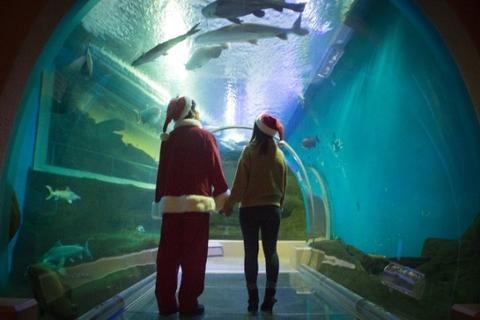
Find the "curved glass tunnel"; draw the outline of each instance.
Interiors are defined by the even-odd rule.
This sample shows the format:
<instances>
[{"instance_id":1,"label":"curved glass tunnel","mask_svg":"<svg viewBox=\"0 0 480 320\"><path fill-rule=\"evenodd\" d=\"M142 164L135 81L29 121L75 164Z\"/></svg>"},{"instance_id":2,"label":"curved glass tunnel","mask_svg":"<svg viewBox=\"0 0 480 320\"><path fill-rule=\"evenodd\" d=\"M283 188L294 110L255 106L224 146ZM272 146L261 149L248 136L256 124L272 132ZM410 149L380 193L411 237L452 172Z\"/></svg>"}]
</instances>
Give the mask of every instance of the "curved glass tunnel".
<instances>
[{"instance_id":1,"label":"curved glass tunnel","mask_svg":"<svg viewBox=\"0 0 480 320\"><path fill-rule=\"evenodd\" d=\"M92 0L79 2L60 23L39 58L25 92L6 166L1 220L11 225L8 243L2 245L2 267L0 296L35 297L46 314L67 318L89 315L100 304L131 293L155 272L154 259L161 221L153 219L150 210L158 160L160 131L169 99L179 94L194 97L200 108L203 125L216 134L227 178L231 183L240 151L250 138L250 129L257 114L265 110L280 118L286 127L286 154L290 170L288 194L280 235L282 261L287 261L283 272L303 274L310 286L286 283L297 295L293 298L284 290L284 299L299 299L298 294L315 292L327 300L337 294L345 294L356 303L339 306L346 312L329 311L331 315L367 318L362 312L370 302L383 316L413 319L449 319L450 309L455 303L479 303L479 272L480 154L480 127L464 81L441 38L411 1L343 0L308 1L303 12L267 10L264 17L242 16L243 22L275 26L275 35L257 40L203 45L200 36L232 23L225 19L207 19L200 13L208 1L163 1ZM241 236L236 218L226 219L212 214L210 260L241 257ZM179 40L166 54L139 65L131 65L141 54L170 39ZM199 32L179 39L198 23ZM292 316L288 309L279 307L279 315ZM228 277L222 278L224 286L238 281ZM318 310L303 311L304 318ZM317 299L304 304L318 304Z\"/></svg>"}]
</instances>

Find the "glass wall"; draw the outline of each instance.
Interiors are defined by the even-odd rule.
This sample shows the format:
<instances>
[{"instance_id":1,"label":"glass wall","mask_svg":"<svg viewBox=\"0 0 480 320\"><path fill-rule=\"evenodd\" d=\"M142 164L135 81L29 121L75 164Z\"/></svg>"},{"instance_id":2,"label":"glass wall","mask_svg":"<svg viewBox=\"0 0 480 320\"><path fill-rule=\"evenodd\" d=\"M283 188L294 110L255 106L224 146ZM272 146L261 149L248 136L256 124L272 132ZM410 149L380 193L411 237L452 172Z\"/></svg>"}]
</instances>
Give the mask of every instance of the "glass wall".
<instances>
[{"instance_id":1,"label":"glass wall","mask_svg":"<svg viewBox=\"0 0 480 320\"><path fill-rule=\"evenodd\" d=\"M310 265L348 288L399 316L411 319L449 319L451 305L458 303L478 303L479 291L475 284L480 279L478 247L480 215L480 130L474 108L454 62L442 41L414 6L401 2L372 2L375 6L362 7L358 2L347 19L354 32L342 56L329 76L311 84L305 96L305 108L297 113L291 127L290 145L298 149L303 162L308 163L324 177L330 197L331 217L331 241L316 241L311 244L322 254L314 257ZM315 193L321 194L323 190L316 188Z\"/></svg>"}]
</instances>

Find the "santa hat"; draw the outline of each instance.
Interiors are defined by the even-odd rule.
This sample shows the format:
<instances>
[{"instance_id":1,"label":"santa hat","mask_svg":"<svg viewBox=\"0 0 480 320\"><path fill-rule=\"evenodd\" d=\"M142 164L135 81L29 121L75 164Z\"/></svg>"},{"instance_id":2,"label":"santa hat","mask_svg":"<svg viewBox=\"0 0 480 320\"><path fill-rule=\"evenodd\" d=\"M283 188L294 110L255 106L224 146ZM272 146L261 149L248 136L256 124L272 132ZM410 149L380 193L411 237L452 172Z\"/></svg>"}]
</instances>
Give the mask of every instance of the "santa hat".
<instances>
[{"instance_id":1,"label":"santa hat","mask_svg":"<svg viewBox=\"0 0 480 320\"><path fill-rule=\"evenodd\" d=\"M284 141L284 130L283 126L279 120L272 116L266 113L262 113L256 118L255 123L262 132L268 135L273 137L278 132L280 141Z\"/></svg>"},{"instance_id":2,"label":"santa hat","mask_svg":"<svg viewBox=\"0 0 480 320\"><path fill-rule=\"evenodd\" d=\"M184 119L190 112L193 104L193 100L187 96L183 96L172 99L169 103L167 108L167 112L163 128L162 140L168 139L168 135L166 132L169 124L172 120L176 121Z\"/></svg>"}]
</instances>

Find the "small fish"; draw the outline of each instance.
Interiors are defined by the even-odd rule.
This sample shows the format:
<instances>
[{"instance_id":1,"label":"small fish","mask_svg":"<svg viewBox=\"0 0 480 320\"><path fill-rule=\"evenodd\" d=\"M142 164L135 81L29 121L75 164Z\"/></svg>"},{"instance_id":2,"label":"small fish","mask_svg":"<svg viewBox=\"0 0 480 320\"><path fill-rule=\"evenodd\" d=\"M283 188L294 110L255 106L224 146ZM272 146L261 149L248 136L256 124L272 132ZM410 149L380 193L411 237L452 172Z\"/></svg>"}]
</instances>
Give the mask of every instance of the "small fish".
<instances>
[{"instance_id":1,"label":"small fish","mask_svg":"<svg viewBox=\"0 0 480 320\"><path fill-rule=\"evenodd\" d=\"M343 148L343 143L339 138L335 138L332 142L331 144L331 148L334 153L336 153L340 152Z\"/></svg>"},{"instance_id":2,"label":"small fish","mask_svg":"<svg viewBox=\"0 0 480 320\"><path fill-rule=\"evenodd\" d=\"M202 67L205 64L212 59L218 58L221 54L223 50L228 48L228 45L224 44L224 45L213 46L203 47L198 48L192 55L184 67L188 70L191 70Z\"/></svg>"},{"instance_id":3,"label":"small fish","mask_svg":"<svg viewBox=\"0 0 480 320\"><path fill-rule=\"evenodd\" d=\"M97 124L98 127L100 132L110 133L113 132L119 132L125 130L126 124L125 126L125 121L117 118L106 120L105 120L98 123Z\"/></svg>"},{"instance_id":4,"label":"small fish","mask_svg":"<svg viewBox=\"0 0 480 320\"><path fill-rule=\"evenodd\" d=\"M87 46L83 55L79 57L72 62L68 65L68 70L76 72L79 72L89 78L92 76L93 72L93 60L92 55L90 50L90 46Z\"/></svg>"},{"instance_id":5,"label":"small fish","mask_svg":"<svg viewBox=\"0 0 480 320\"><path fill-rule=\"evenodd\" d=\"M47 190L48 188L49 194L45 199L48 200L52 199L57 200L61 199L64 200L70 204L72 204L73 201L82 199L82 198L72 191L71 191L69 187L67 187L63 190L53 190L50 185L46 185Z\"/></svg>"},{"instance_id":6,"label":"small fish","mask_svg":"<svg viewBox=\"0 0 480 320\"><path fill-rule=\"evenodd\" d=\"M145 233L145 229L143 225L139 225L136 227L136 231L140 233Z\"/></svg>"},{"instance_id":7,"label":"small fish","mask_svg":"<svg viewBox=\"0 0 480 320\"><path fill-rule=\"evenodd\" d=\"M93 258L89 249L87 240L84 246L78 245L64 245L59 241L57 241L54 246L49 249L41 258L41 262L54 266L58 268L63 268L63 267L67 261L72 262L79 261L92 260Z\"/></svg>"},{"instance_id":8,"label":"small fish","mask_svg":"<svg viewBox=\"0 0 480 320\"><path fill-rule=\"evenodd\" d=\"M319 142L319 138L316 136L314 137L310 137L304 138L301 142L302 146L307 149L310 149L315 147Z\"/></svg>"},{"instance_id":9,"label":"small fish","mask_svg":"<svg viewBox=\"0 0 480 320\"><path fill-rule=\"evenodd\" d=\"M85 53L85 62L83 66L82 67L81 72L82 72L90 78L92 76L93 72L93 58L89 46L87 46Z\"/></svg>"},{"instance_id":10,"label":"small fish","mask_svg":"<svg viewBox=\"0 0 480 320\"><path fill-rule=\"evenodd\" d=\"M297 96L298 106L302 109L306 108L305 107L305 101L306 101L305 97L303 93L301 93Z\"/></svg>"},{"instance_id":11,"label":"small fish","mask_svg":"<svg viewBox=\"0 0 480 320\"><path fill-rule=\"evenodd\" d=\"M239 24L233 24L201 34L194 39L194 43L201 45L221 44L233 42L246 42L254 44L257 44L259 39L276 37L286 41L289 33L293 33L300 36L308 35L309 31L301 27L301 14L290 28L281 28L269 25L249 23Z\"/></svg>"},{"instance_id":12,"label":"small fish","mask_svg":"<svg viewBox=\"0 0 480 320\"><path fill-rule=\"evenodd\" d=\"M55 73L54 85L53 92L53 98L56 103L61 103L68 99L68 96L72 88L79 79L77 75L81 75L84 78L89 79L92 77L93 71L93 60L92 55L90 51L90 47L88 45L84 54L77 58L65 67ZM54 112L60 113L64 113L64 108L54 108Z\"/></svg>"},{"instance_id":13,"label":"small fish","mask_svg":"<svg viewBox=\"0 0 480 320\"><path fill-rule=\"evenodd\" d=\"M176 45L186 39L190 36L200 31L200 29L197 29L199 23L192 27L189 31L184 34L171 39L161 43L156 46L143 54L138 58L131 63L132 66L138 66L154 60L159 57L163 55L167 55L169 50Z\"/></svg>"},{"instance_id":14,"label":"small fish","mask_svg":"<svg viewBox=\"0 0 480 320\"><path fill-rule=\"evenodd\" d=\"M266 15L264 10L270 8L280 12L284 9L288 9L297 12L303 12L306 3L288 3L283 0L251 0L247 1L243 0L217 0L204 7L201 11L203 16L207 18L224 18L237 24L241 23L239 17L251 14L257 17L262 17Z\"/></svg>"},{"instance_id":15,"label":"small fish","mask_svg":"<svg viewBox=\"0 0 480 320\"><path fill-rule=\"evenodd\" d=\"M150 107L141 111L135 110L133 111L136 113L137 123L142 124L156 125L160 123L160 109L156 107Z\"/></svg>"}]
</instances>

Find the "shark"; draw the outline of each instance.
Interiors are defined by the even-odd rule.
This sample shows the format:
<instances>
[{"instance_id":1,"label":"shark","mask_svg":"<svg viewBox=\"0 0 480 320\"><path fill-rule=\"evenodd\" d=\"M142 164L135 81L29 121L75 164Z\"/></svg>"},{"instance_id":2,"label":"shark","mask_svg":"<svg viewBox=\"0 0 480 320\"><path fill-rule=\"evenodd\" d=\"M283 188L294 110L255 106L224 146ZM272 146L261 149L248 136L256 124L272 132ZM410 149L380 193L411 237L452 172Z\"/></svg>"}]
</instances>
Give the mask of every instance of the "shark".
<instances>
[{"instance_id":1,"label":"shark","mask_svg":"<svg viewBox=\"0 0 480 320\"><path fill-rule=\"evenodd\" d=\"M167 55L169 50L179 43L183 41L192 35L200 31L200 29L197 29L200 23L197 23L186 33L168 40L157 45L140 56L131 63L132 66L138 66L152 61L163 55Z\"/></svg>"},{"instance_id":2,"label":"shark","mask_svg":"<svg viewBox=\"0 0 480 320\"><path fill-rule=\"evenodd\" d=\"M79 72L89 78L91 78L91 77L93 73L93 59L92 54L90 49L90 45L87 45L84 54L83 54L68 65L68 70L76 72Z\"/></svg>"},{"instance_id":3,"label":"shark","mask_svg":"<svg viewBox=\"0 0 480 320\"><path fill-rule=\"evenodd\" d=\"M89 249L87 240L84 246L78 245L64 245L58 240L41 258L41 262L46 264L51 265L59 269L63 268L67 261L71 262L80 261L92 260L93 258Z\"/></svg>"},{"instance_id":4,"label":"shark","mask_svg":"<svg viewBox=\"0 0 480 320\"><path fill-rule=\"evenodd\" d=\"M297 12L303 12L305 7L306 3L288 3L284 0L251 0L247 1L243 0L217 0L204 7L201 11L202 15L207 18L224 18L238 24L242 22L238 17L252 14L257 17L261 17L265 16L265 9L273 9L280 12L284 9L288 9Z\"/></svg>"},{"instance_id":5,"label":"shark","mask_svg":"<svg viewBox=\"0 0 480 320\"><path fill-rule=\"evenodd\" d=\"M221 54L223 50L228 48L228 45L225 44L221 45L201 47L195 50L195 51L189 59L185 66L186 70L193 70L201 67L205 64L212 59L218 58Z\"/></svg>"},{"instance_id":6,"label":"shark","mask_svg":"<svg viewBox=\"0 0 480 320\"><path fill-rule=\"evenodd\" d=\"M45 199L48 200L52 199L57 200L61 199L64 200L70 204L72 204L74 200L79 200L82 198L81 197L71 190L68 186L63 190L53 190L51 186L47 185L46 186L47 190L48 188L49 194Z\"/></svg>"},{"instance_id":7,"label":"shark","mask_svg":"<svg viewBox=\"0 0 480 320\"><path fill-rule=\"evenodd\" d=\"M233 42L246 42L254 44L257 44L259 39L276 37L286 41L289 33L293 33L300 36L305 36L310 32L306 29L301 27L301 13L294 23L291 28L282 28L269 25L252 23L233 24L201 34L194 38L194 43L197 45L204 45L221 44Z\"/></svg>"}]
</instances>

